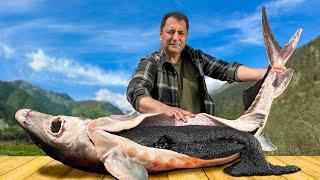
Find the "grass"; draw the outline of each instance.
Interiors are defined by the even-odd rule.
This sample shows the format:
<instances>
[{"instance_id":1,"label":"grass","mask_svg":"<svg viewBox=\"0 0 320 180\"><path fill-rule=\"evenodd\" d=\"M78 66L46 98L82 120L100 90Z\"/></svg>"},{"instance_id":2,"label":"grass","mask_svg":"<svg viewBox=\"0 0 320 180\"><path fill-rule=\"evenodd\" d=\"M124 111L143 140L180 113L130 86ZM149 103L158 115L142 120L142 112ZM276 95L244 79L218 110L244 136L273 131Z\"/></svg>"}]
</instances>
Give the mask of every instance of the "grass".
<instances>
[{"instance_id":1,"label":"grass","mask_svg":"<svg viewBox=\"0 0 320 180\"><path fill-rule=\"evenodd\" d=\"M42 155L46 155L42 150L35 145L34 144L24 143L14 143L4 142L0 142L0 155L19 156L29 156Z\"/></svg>"}]
</instances>

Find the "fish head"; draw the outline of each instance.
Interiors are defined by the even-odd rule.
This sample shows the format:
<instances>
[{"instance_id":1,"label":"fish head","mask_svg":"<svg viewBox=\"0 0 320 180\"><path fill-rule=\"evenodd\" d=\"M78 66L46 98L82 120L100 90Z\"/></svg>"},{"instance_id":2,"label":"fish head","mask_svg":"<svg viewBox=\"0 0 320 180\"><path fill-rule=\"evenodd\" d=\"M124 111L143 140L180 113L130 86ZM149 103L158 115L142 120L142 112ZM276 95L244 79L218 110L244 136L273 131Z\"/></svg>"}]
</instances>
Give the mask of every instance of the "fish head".
<instances>
[{"instance_id":1,"label":"fish head","mask_svg":"<svg viewBox=\"0 0 320 180\"><path fill-rule=\"evenodd\" d=\"M45 151L48 155L55 159L64 163L65 164L75 168L87 170L95 172L102 165L97 157L95 148L93 144L87 135L86 131L87 125L90 121L89 119L67 116L55 116L42 113L28 109L21 109L16 112L15 117L18 122L30 135L35 144Z\"/></svg>"}]
</instances>

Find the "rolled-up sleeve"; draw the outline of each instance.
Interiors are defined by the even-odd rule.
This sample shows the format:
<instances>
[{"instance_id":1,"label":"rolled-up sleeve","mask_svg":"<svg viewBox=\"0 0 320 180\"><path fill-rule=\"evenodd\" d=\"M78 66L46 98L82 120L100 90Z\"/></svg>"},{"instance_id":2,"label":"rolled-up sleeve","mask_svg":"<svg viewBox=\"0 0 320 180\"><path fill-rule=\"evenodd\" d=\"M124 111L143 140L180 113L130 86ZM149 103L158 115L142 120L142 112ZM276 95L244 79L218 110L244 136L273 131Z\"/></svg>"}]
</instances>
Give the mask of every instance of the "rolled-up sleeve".
<instances>
[{"instance_id":1,"label":"rolled-up sleeve","mask_svg":"<svg viewBox=\"0 0 320 180\"><path fill-rule=\"evenodd\" d=\"M214 57L211 56L200 51L203 67L204 74L213 78L218 79L222 81L226 81L229 83L233 83L231 82L238 81L239 83L240 79L237 76L237 71L239 67L242 64L236 63L238 62L229 63L222 60L219 60Z\"/></svg>"},{"instance_id":2,"label":"rolled-up sleeve","mask_svg":"<svg viewBox=\"0 0 320 180\"><path fill-rule=\"evenodd\" d=\"M139 64L132 79L129 83L128 87L127 88L127 92L126 96L129 103L138 111L139 109L139 102L142 97L151 96L150 92L151 92L154 86L154 81L157 69L156 68L156 63L149 59L142 59Z\"/></svg>"}]
</instances>

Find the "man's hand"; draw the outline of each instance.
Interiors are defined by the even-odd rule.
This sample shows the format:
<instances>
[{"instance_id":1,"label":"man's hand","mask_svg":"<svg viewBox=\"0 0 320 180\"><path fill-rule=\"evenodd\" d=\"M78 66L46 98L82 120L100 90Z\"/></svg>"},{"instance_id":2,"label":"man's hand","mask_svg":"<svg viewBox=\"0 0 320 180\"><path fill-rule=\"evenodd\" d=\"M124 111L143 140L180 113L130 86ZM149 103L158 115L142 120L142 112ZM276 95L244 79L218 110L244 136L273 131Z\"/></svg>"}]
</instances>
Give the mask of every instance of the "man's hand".
<instances>
[{"instance_id":1,"label":"man's hand","mask_svg":"<svg viewBox=\"0 0 320 180\"><path fill-rule=\"evenodd\" d=\"M271 70L272 71L276 72L277 74L281 74L282 73L287 69L284 65L275 63L275 64L272 65Z\"/></svg>"},{"instance_id":2,"label":"man's hand","mask_svg":"<svg viewBox=\"0 0 320 180\"><path fill-rule=\"evenodd\" d=\"M159 101L155 100L151 97L149 96L145 96L147 97L142 97L139 103L140 103L139 112L144 113L152 113L156 112L158 113L162 113L171 117L173 117L178 120L180 120L184 122L187 122L187 120L186 116L194 117L195 115L192 113L188 111L175 107L169 106Z\"/></svg>"},{"instance_id":3,"label":"man's hand","mask_svg":"<svg viewBox=\"0 0 320 180\"><path fill-rule=\"evenodd\" d=\"M178 120L183 121L185 124L187 121L186 115L187 116L193 117L196 116L192 113L188 111L175 107L168 106L168 108L167 108L162 112L165 114L171 117L173 117Z\"/></svg>"}]
</instances>

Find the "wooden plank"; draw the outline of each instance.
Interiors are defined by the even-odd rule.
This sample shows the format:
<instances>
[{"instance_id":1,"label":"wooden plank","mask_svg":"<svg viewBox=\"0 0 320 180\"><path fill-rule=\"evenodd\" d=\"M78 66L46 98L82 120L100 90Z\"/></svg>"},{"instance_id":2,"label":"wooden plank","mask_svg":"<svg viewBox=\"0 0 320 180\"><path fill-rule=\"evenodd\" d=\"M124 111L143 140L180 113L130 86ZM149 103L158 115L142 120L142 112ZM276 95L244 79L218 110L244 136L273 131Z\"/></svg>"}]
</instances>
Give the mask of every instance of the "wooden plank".
<instances>
[{"instance_id":1,"label":"wooden plank","mask_svg":"<svg viewBox=\"0 0 320 180\"><path fill-rule=\"evenodd\" d=\"M71 168L46 156L45 157L33 156L0 156L0 179L25 179L23 178L32 179L85 179L114 179L111 175L107 175L91 173L86 172ZM223 168L231 165L229 164L224 166L218 167L198 169L192 169L169 172L170 173L154 174L149 176L150 179L155 180L175 180L184 179L188 180L207 179L320 179L320 156L267 156L266 159L271 163L277 165L286 165L290 164L299 166L303 170L296 173L277 176L261 176L239 177L233 177L223 172Z\"/></svg>"},{"instance_id":2,"label":"wooden plank","mask_svg":"<svg viewBox=\"0 0 320 180\"><path fill-rule=\"evenodd\" d=\"M299 158L301 158L305 160L318 166L319 166L320 169L320 156L299 156Z\"/></svg>"},{"instance_id":3,"label":"wooden plank","mask_svg":"<svg viewBox=\"0 0 320 180\"><path fill-rule=\"evenodd\" d=\"M9 159L11 157L9 156L0 156L0 163Z\"/></svg>"},{"instance_id":4,"label":"wooden plank","mask_svg":"<svg viewBox=\"0 0 320 180\"><path fill-rule=\"evenodd\" d=\"M310 179L314 179L314 178L308 175L301 171L291 174L287 174L281 175L283 177L289 179L294 179L292 180L299 179L304 179L308 180ZM270 157L266 157L267 161L274 165L279 165L283 166L288 165L288 164L282 161L281 161L275 157L274 157L268 156Z\"/></svg>"},{"instance_id":5,"label":"wooden plank","mask_svg":"<svg viewBox=\"0 0 320 180\"><path fill-rule=\"evenodd\" d=\"M99 174L91 173L86 172L74 169L73 168L72 172L63 177L63 179L70 179L75 180L80 178L83 179L93 180L94 179L113 180L114 178L110 175L103 175ZM164 174L154 174L149 176L149 179L152 180L168 180L168 174L166 173ZM81 174L80 176L78 175L79 173Z\"/></svg>"},{"instance_id":6,"label":"wooden plank","mask_svg":"<svg viewBox=\"0 0 320 180\"><path fill-rule=\"evenodd\" d=\"M168 173L163 173L161 174L155 174L149 175L149 179L152 180L168 180L169 178L168 177Z\"/></svg>"},{"instance_id":7,"label":"wooden plank","mask_svg":"<svg viewBox=\"0 0 320 180\"><path fill-rule=\"evenodd\" d=\"M272 175L270 176L253 176L247 177L251 180L280 180L287 179L281 176L278 176Z\"/></svg>"},{"instance_id":8,"label":"wooden plank","mask_svg":"<svg viewBox=\"0 0 320 180\"><path fill-rule=\"evenodd\" d=\"M302 172L316 179L320 179L320 167L316 165L298 157L292 156L277 156L275 158L288 164L291 164L296 165L300 167Z\"/></svg>"},{"instance_id":9,"label":"wooden plank","mask_svg":"<svg viewBox=\"0 0 320 180\"><path fill-rule=\"evenodd\" d=\"M72 168L65 165L58 161L54 160L48 164L42 167L38 170L26 178L27 179L31 180L38 179L58 179L64 176L64 175L72 170Z\"/></svg>"},{"instance_id":10,"label":"wooden plank","mask_svg":"<svg viewBox=\"0 0 320 180\"><path fill-rule=\"evenodd\" d=\"M112 179L112 176L105 176L105 175L101 174L92 173L86 172L76 169L72 169L72 171L71 171L64 176L63 175L63 179L72 180L84 179L85 180L100 180L104 179L104 177L104 175L106 180L107 178Z\"/></svg>"},{"instance_id":11,"label":"wooden plank","mask_svg":"<svg viewBox=\"0 0 320 180\"><path fill-rule=\"evenodd\" d=\"M19 179L23 179L27 177L33 173L38 170L43 166L47 164L53 160L53 159L47 156L39 156L34 159L8 172L0 177L2 179L13 179L17 180Z\"/></svg>"},{"instance_id":12,"label":"wooden plank","mask_svg":"<svg viewBox=\"0 0 320 180\"><path fill-rule=\"evenodd\" d=\"M312 157L318 161L320 161L320 156L310 156Z\"/></svg>"},{"instance_id":13,"label":"wooden plank","mask_svg":"<svg viewBox=\"0 0 320 180\"><path fill-rule=\"evenodd\" d=\"M230 180L234 179L247 180L253 180L257 179L259 180L263 179L267 180L271 179L286 179L280 176L248 176L236 177L229 175L223 171L224 168L229 166L232 164L227 164L229 165L225 165L220 167L206 168L204 168L204 170L206 174L209 178L211 180L218 180L223 179Z\"/></svg>"},{"instance_id":14,"label":"wooden plank","mask_svg":"<svg viewBox=\"0 0 320 180\"><path fill-rule=\"evenodd\" d=\"M186 169L188 170L184 170L169 172L168 175L168 179L171 180L208 180L208 178L202 169Z\"/></svg>"},{"instance_id":15,"label":"wooden plank","mask_svg":"<svg viewBox=\"0 0 320 180\"><path fill-rule=\"evenodd\" d=\"M105 175L103 178L103 180L115 180L117 179L112 176L110 175Z\"/></svg>"},{"instance_id":16,"label":"wooden plank","mask_svg":"<svg viewBox=\"0 0 320 180\"><path fill-rule=\"evenodd\" d=\"M0 176L20 166L38 157L34 156L15 156L5 159L0 164Z\"/></svg>"},{"instance_id":17,"label":"wooden plank","mask_svg":"<svg viewBox=\"0 0 320 180\"><path fill-rule=\"evenodd\" d=\"M220 179L229 180L233 178L233 177L224 172L223 171L224 168L229 166L232 164L228 164L228 165L221 166L209 168L203 168L204 171L207 176L210 180Z\"/></svg>"}]
</instances>

